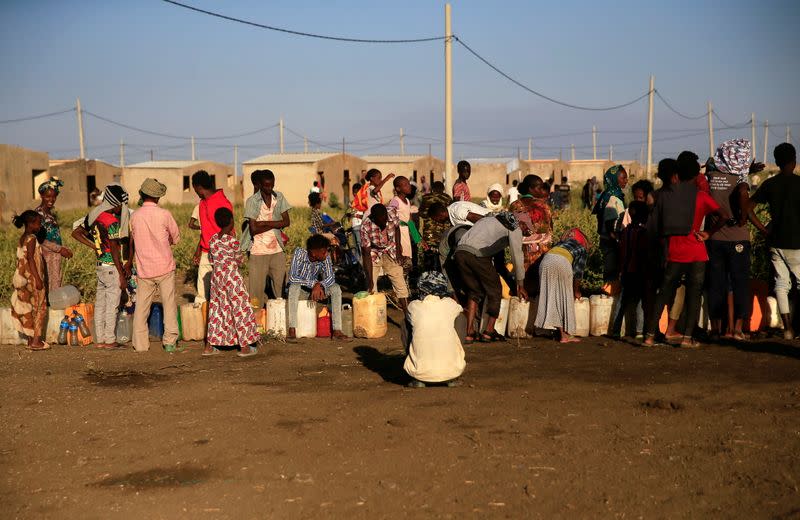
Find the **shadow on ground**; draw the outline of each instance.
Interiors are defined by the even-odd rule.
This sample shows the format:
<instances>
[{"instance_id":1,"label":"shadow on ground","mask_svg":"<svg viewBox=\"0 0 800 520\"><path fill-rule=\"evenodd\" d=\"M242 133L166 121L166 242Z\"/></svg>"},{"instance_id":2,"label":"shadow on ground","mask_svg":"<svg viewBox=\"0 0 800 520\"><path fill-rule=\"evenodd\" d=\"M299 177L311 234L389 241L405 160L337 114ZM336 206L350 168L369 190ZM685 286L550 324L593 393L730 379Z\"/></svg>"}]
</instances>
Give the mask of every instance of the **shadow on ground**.
<instances>
[{"instance_id":1,"label":"shadow on ground","mask_svg":"<svg viewBox=\"0 0 800 520\"><path fill-rule=\"evenodd\" d=\"M354 347L353 350L358 356L358 360L366 368L376 373L382 377L384 381L399 385L404 385L411 380L403 368L405 358L405 354L386 354L370 346L363 345Z\"/></svg>"}]
</instances>

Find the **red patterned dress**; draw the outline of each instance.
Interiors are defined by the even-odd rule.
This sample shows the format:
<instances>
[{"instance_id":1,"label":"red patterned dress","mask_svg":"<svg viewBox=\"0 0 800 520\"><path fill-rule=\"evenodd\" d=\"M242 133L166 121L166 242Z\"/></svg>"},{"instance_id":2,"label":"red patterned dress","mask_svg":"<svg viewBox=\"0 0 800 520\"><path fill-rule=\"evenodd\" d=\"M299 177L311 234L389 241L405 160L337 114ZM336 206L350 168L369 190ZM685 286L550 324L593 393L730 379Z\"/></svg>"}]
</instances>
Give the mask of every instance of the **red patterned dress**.
<instances>
[{"instance_id":1,"label":"red patterned dress","mask_svg":"<svg viewBox=\"0 0 800 520\"><path fill-rule=\"evenodd\" d=\"M207 343L213 346L228 346L239 345L244 349L260 339L253 311L249 303L249 296L239 269L240 245L236 238L228 234L216 233L209 241L209 258L213 266L208 313Z\"/></svg>"}]
</instances>

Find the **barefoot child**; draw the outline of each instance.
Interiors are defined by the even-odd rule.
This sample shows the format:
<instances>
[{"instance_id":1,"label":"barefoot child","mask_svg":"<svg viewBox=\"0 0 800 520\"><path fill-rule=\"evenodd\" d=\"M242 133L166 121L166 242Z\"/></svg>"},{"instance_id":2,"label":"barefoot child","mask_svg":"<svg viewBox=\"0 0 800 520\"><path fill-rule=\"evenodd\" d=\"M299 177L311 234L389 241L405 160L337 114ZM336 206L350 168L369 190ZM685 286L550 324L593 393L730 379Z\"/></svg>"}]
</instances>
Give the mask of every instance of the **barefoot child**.
<instances>
[{"instance_id":1,"label":"barefoot child","mask_svg":"<svg viewBox=\"0 0 800 520\"><path fill-rule=\"evenodd\" d=\"M27 348L31 350L45 350L51 347L42 341L43 326L46 315L46 293L44 283L44 263L40 246L37 237L42 225L41 215L32 210L28 210L13 218L13 224L18 228L24 227L24 232L19 241L16 253L17 259L17 265L13 278L14 291L11 298L12 316L16 330L28 337Z\"/></svg>"},{"instance_id":2,"label":"barefoot child","mask_svg":"<svg viewBox=\"0 0 800 520\"><path fill-rule=\"evenodd\" d=\"M213 267L210 286L210 298L208 312L208 328L205 348L202 355L209 356L221 353L217 346L228 346L239 345L241 349L239 357L248 357L256 354L260 337L252 308L249 303L249 296L239 269L243 258L240 252L240 242L235 238L233 215L229 208L218 208L214 214L214 220L220 231L209 239L209 257Z\"/></svg>"}]
</instances>

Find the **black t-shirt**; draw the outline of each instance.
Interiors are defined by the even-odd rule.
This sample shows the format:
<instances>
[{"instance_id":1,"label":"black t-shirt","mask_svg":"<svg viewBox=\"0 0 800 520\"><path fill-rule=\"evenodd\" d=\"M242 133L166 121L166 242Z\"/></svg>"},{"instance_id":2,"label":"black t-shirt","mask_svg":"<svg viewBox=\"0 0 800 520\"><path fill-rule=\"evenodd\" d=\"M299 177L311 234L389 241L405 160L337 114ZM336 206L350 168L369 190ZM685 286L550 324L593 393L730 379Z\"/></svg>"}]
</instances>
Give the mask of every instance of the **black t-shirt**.
<instances>
[{"instance_id":1,"label":"black t-shirt","mask_svg":"<svg viewBox=\"0 0 800 520\"><path fill-rule=\"evenodd\" d=\"M770 243L772 247L787 249L800 249L800 176L793 174L786 174L780 173L763 182L751 199L757 203L768 203L771 222Z\"/></svg>"}]
</instances>

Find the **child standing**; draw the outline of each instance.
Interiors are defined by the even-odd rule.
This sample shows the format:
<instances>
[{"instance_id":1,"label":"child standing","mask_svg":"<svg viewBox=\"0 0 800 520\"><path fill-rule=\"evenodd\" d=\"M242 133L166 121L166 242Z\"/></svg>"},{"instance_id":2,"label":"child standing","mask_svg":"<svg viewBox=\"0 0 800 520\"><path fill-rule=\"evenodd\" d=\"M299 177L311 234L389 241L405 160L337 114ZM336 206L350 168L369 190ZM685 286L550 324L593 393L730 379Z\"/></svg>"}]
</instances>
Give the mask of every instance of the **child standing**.
<instances>
[{"instance_id":1,"label":"child standing","mask_svg":"<svg viewBox=\"0 0 800 520\"><path fill-rule=\"evenodd\" d=\"M239 357L247 357L257 354L259 336L253 310L249 303L249 296L239 269L243 258L240 252L240 242L235 238L233 215L230 209L222 207L214 212L214 220L220 231L209 239L209 255L213 268L210 286L210 298L208 312L208 328L205 348L202 355L207 356L219 354L218 346L228 346L239 345L241 349Z\"/></svg>"},{"instance_id":2,"label":"child standing","mask_svg":"<svg viewBox=\"0 0 800 520\"><path fill-rule=\"evenodd\" d=\"M452 189L454 201L471 201L471 194L467 182L471 174L471 167L470 163L464 160L460 160L457 164L458 179L454 184Z\"/></svg>"},{"instance_id":3,"label":"child standing","mask_svg":"<svg viewBox=\"0 0 800 520\"><path fill-rule=\"evenodd\" d=\"M420 241L420 237L412 220L412 214L418 213L418 208L412 204L409 198L412 191L412 187L408 179L402 175L395 178L393 183L396 195L389 203L388 208L394 208L400 221L400 235L402 247L402 265L406 273L412 268L413 248Z\"/></svg>"},{"instance_id":4,"label":"child standing","mask_svg":"<svg viewBox=\"0 0 800 520\"><path fill-rule=\"evenodd\" d=\"M632 202L626 212L630 217L631 221L621 233L620 247L622 292L621 301L616 314L610 336L620 337L623 318L627 315L635 317L635 310L643 299L649 298L645 290L645 273L647 269L648 247L646 228L648 213L648 208L643 199ZM638 327L644 325L639 322Z\"/></svg>"},{"instance_id":5,"label":"child standing","mask_svg":"<svg viewBox=\"0 0 800 520\"><path fill-rule=\"evenodd\" d=\"M16 253L17 259L17 265L13 278L14 291L11 298L12 314L16 330L28 337L27 348L31 350L45 350L50 348L48 344L42 341L43 326L46 315L46 293L44 283L44 264L41 250L37 237L42 225L41 215L32 210L28 210L13 218L13 224L18 228L25 227L24 232L19 241Z\"/></svg>"}]
</instances>

